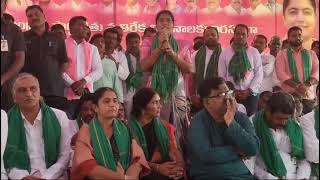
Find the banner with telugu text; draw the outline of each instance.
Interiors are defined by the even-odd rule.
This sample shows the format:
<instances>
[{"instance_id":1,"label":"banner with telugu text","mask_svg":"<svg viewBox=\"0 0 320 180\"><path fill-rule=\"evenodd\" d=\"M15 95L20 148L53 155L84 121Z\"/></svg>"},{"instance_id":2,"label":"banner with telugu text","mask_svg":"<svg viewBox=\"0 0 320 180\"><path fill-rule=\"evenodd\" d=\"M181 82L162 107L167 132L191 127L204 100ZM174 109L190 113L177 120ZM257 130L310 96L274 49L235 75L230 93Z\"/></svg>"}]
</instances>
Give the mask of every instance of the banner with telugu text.
<instances>
[{"instance_id":1,"label":"banner with telugu text","mask_svg":"<svg viewBox=\"0 0 320 180\"><path fill-rule=\"evenodd\" d=\"M255 34L265 34L269 40L271 36L278 35L284 39L286 38L287 29L295 24L303 27L305 41L311 41L319 38L319 22L318 13L304 11L300 12L283 12L282 8L284 0L262 0L260 4L256 5L252 2L259 2L259 0L251 1L253 0L8 0L6 12L14 16L15 22L24 31L28 30L29 28L25 14L25 10L28 5L39 4L43 8L47 20L50 25L61 23L68 31L68 21L73 16L81 15L87 17L89 25L93 33L100 32L109 27L116 25L120 25L123 29L125 33L132 32L137 32L141 34L147 26L155 27L155 19L156 13L163 9L168 9L173 12L175 20L175 26L174 31L176 38L181 40L187 45L191 45L193 37L201 36L206 26L216 26L220 33L220 41L223 47L227 47L233 35L233 30L235 25L240 23L248 25L250 33L249 44ZM291 0L291 2L295 2L297 6L303 6L310 0ZM317 11L318 12L319 0L315 0ZM304 45L310 46L311 42ZM273 1L277 4L269 4ZM256 6L255 10L250 6ZM300 1L305 2L299 4Z\"/></svg>"}]
</instances>

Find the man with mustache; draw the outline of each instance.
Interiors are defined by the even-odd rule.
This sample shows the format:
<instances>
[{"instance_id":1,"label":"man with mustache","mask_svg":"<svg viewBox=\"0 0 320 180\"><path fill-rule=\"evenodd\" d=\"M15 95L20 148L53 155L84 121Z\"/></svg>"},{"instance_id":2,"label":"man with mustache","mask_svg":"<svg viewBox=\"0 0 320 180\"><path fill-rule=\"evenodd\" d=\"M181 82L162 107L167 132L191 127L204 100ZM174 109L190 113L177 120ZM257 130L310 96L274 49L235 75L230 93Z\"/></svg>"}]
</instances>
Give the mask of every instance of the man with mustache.
<instances>
[{"instance_id":1,"label":"man with mustache","mask_svg":"<svg viewBox=\"0 0 320 180\"><path fill-rule=\"evenodd\" d=\"M224 80L220 77L216 77L207 79L200 85L199 94L204 108L196 114L191 122L188 132L188 143L190 162L190 178L198 180L223 179L253 180L254 178L242 160L244 157L255 156L259 150L259 140L249 119L246 115L236 110L236 102L233 91L229 89Z\"/></svg>"},{"instance_id":2,"label":"man with mustache","mask_svg":"<svg viewBox=\"0 0 320 180\"><path fill-rule=\"evenodd\" d=\"M69 121L66 115L63 111L47 106L40 97L40 90L39 83L36 77L28 73L20 73L14 82L12 91L15 104L10 110L8 114L8 135L7 144L4 155L4 165L10 179L31 179L35 180L46 179L56 179L61 178L64 173L70 158L70 148Z\"/></svg>"},{"instance_id":3,"label":"man with mustache","mask_svg":"<svg viewBox=\"0 0 320 180\"><path fill-rule=\"evenodd\" d=\"M204 45L198 50L193 53L191 58L193 63L192 70L193 76L190 91L192 104L199 108L200 104L200 99L197 95L197 91L201 83L206 79L214 77L218 75L218 61L222 50L221 46L219 42L219 33L217 29L217 28L209 26L205 30L203 34Z\"/></svg>"},{"instance_id":4,"label":"man with mustache","mask_svg":"<svg viewBox=\"0 0 320 180\"><path fill-rule=\"evenodd\" d=\"M131 112L132 100L132 99L137 89L140 89L143 85L144 84L143 79L143 74L141 70L140 63L140 38L139 34L134 32L131 32L127 34L126 39L126 45L127 49L125 54L128 64L129 71L130 73L128 77L123 84L124 100L124 105L127 116L128 118Z\"/></svg>"},{"instance_id":5,"label":"man with mustache","mask_svg":"<svg viewBox=\"0 0 320 180\"><path fill-rule=\"evenodd\" d=\"M256 131L256 135L260 138L260 152L256 158L255 164L254 175L259 179L309 179L311 171L310 165L305 158L305 152L302 129L295 119L293 118L295 113L295 103L292 95L284 92L278 92L272 94L270 98L267 102L266 108L256 113L252 120Z\"/></svg>"},{"instance_id":6,"label":"man with mustache","mask_svg":"<svg viewBox=\"0 0 320 180\"><path fill-rule=\"evenodd\" d=\"M35 76L39 81L41 90L41 95L49 105L61 109L65 109L60 106L61 102L59 99L64 97L64 87L65 89L64 81L62 77L62 74L65 70L68 64L65 42L58 34L53 32L49 32L49 29L46 25L46 18L44 13L42 9L39 5L31 5L26 10L26 15L31 29L25 32L24 36L26 47L26 60L22 72L26 72L31 74Z\"/></svg>"},{"instance_id":7,"label":"man with mustache","mask_svg":"<svg viewBox=\"0 0 320 180\"><path fill-rule=\"evenodd\" d=\"M281 84L282 88L285 92L296 92L302 95L304 99L314 100L316 95L314 86L318 83L319 77L319 62L316 55L312 50L308 50L303 47L302 28L295 26L288 29L288 36L289 48L280 51L276 58L276 73L279 80Z\"/></svg>"}]
</instances>

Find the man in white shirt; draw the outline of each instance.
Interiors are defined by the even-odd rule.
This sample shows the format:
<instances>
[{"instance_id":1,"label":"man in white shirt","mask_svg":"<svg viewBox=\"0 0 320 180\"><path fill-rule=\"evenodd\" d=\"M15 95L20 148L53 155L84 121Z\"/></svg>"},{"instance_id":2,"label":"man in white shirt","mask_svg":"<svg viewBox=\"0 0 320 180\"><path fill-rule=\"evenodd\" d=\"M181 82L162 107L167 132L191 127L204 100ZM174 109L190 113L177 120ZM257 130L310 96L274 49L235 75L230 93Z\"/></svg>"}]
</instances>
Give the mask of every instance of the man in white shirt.
<instances>
[{"instance_id":1,"label":"man in white shirt","mask_svg":"<svg viewBox=\"0 0 320 180\"><path fill-rule=\"evenodd\" d=\"M127 0L127 3L124 8L127 15L131 16L135 15L138 15L140 12L141 7L138 1L139 0Z\"/></svg>"},{"instance_id":2,"label":"man in white shirt","mask_svg":"<svg viewBox=\"0 0 320 180\"><path fill-rule=\"evenodd\" d=\"M200 12L205 14L216 13L221 12L222 10L221 5L220 7L221 0L206 0L207 4L207 7L202 9L201 10Z\"/></svg>"},{"instance_id":3,"label":"man in white shirt","mask_svg":"<svg viewBox=\"0 0 320 180\"><path fill-rule=\"evenodd\" d=\"M236 15L242 15L246 13L246 9L242 7L242 2L243 4L242 0L230 0L230 4L225 7L224 8L224 12L229 15L235 16Z\"/></svg>"},{"instance_id":4,"label":"man in white shirt","mask_svg":"<svg viewBox=\"0 0 320 180\"><path fill-rule=\"evenodd\" d=\"M4 170L3 156L6 145L8 133L8 120L6 112L3 110L1 110L1 179L8 179L5 169Z\"/></svg>"},{"instance_id":5,"label":"man in white shirt","mask_svg":"<svg viewBox=\"0 0 320 180\"><path fill-rule=\"evenodd\" d=\"M192 72L193 76L191 81L192 81L190 89L191 100L194 105L198 107L199 105L200 107L200 98L197 94L197 91L200 85L204 80L209 78L216 77L218 74L218 62L220 54L222 50L221 46L219 42L219 33L217 29L217 28L209 26L204 31L203 35L204 45L198 50L193 53L191 57L192 63Z\"/></svg>"},{"instance_id":6,"label":"man in white shirt","mask_svg":"<svg viewBox=\"0 0 320 180\"><path fill-rule=\"evenodd\" d=\"M69 121L66 115L63 111L47 106L40 97L40 89L38 80L32 75L27 73L19 74L13 85L13 98L16 104L11 109L8 115L9 122L8 125L8 137L6 149L4 155L4 164L10 179L56 179L62 176L66 170L70 155L70 146Z\"/></svg>"},{"instance_id":7,"label":"man in white shirt","mask_svg":"<svg viewBox=\"0 0 320 180\"><path fill-rule=\"evenodd\" d=\"M247 10L248 13L253 16L264 16L271 15L271 13L269 9L265 6L262 4L261 0L250 0L250 6Z\"/></svg>"},{"instance_id":8,"label":"man in white shirt","mask_svg":"<svg viewBox=\"0 0 320 180\"><path fill-rule=\"evenodd\" d=\"M267 91L272 91L272 89L275 84L273 79L274 79L273 75L274 73L275 57L269 54L265 53L264 52L267 46L267 39L264 35L260 34L257 35L256 34L253 40L252 45L252 46L258 50L261 56L262 63L263 67L263 80L261 85L260 92Z\"/></svg>"},{"instance_id":9,"label":"man in white shirt","mask_svg":"<svg viewBox=\"0 0 320 180\"><path fill-rule=\"evenodd\" d=\"M119 35L116 29L114 28L109 28L105 30L103 34L106 44L106 55L107 57L115 62L117 66L117 69L120 80L125 81L128 77L130 73L129 71L127 59L123 51L117 51L117 50Z\"/></svg>"},{"instance_id":10,"label":"man in white shirt","mask_svg":"<svg viewBox=\"0 0 320 180\"><path fill-rule=\"evenodd\" d=\"M65 40L67 52L69 60L69 66L67 70L63 75L63 79L64 79L67 85L65 91L65 95L69 100L78 99L85 93L88 91L93 92L93 83L101 78L103 71L101 63L101 59L97 47L85 41L86 33L86 18L82 16L76 16L71 18L69 22L69 27L71 35Z\"/></svg>"},{"instance_id":11,"label":"man in white shirt","mask_svg":"<svg viewBox=\"0 0 320 180\"><path fill-rule=\"evenodd\" d=\"M265 5L270 11L273 15L275 14L282 13L283 9L283 6L275 1L278 1L276 0L268 0L268 1Z\"/></svg>"},{"instance_id":12,"label":"man in white shirt","mask_svg":"<svg viewBox=\"0 0 320 180\"><path fill-rule=\"evenodd\" d=\"M237 101L245 106L247 111L247 115L250 116L256 112L257 108L258 95L259 91L263 78L263 69L260 55L257 49L252 47L247 44L249 30L247 26L243 24L239 24L235 26L233 41L230 48L224 49L220 55L220 58L218 64L218 75L228 81L232 82L235 86L235 94Z\"/></svg>"},{"instance_id":13,"label":"man in white shirt","mask_svg":"<svg viewBox=\"0 0 320 180\"><path fill-rule=\"evenodd\" d=\"M266 109L256 113L253 119L253 123L255 127L256 133L260 140L260 152L257 156L254 171L255 176L259 179L309 179L311 172L311 168L309 162L305 159L305 155L302 130L296 120L292 118L295 112L295 103L293 98L290 94L283 92L278 92L272 94L272 95L267 103Z\"/></svg>"},{"instance_id":14,"label":"man in white shirt","mask_svg":"<svg viewBox=\"0 0 320 180\"><path fill-rule=\"evenodd\" d=\"M315 109L311 112L301 117L300 120L301 126L303 131L304 143L306 158L311 164L312 168L312 177L317 177L315 178L319 179L319 86L317 86L317 91L316 89L317 95L317 100L318 104Z\"/></svg>"}]
</instances>

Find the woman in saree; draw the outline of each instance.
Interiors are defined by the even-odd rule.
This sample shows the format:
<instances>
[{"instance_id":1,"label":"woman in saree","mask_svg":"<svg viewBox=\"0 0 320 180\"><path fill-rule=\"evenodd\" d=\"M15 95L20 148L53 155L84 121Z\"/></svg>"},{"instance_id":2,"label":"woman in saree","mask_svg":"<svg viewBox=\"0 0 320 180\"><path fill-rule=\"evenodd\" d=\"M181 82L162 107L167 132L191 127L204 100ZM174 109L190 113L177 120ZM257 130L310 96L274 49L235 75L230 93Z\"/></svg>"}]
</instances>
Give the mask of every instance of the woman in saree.
<instances>
[{"instance_id":1,"label":"woman in saree","mask_svg":"<svg viewBox=\"0 0 320 180\"><path fill-rule=\"evenodd\" d=\"M93 104L96 114L92 121L88 124L84 124L80 130L76 143L72 169L71 174L71 179L121 179L125 180L130 179L137 179L143 174L149 170L149 167L144 155L143 151L137 143L132 137L127 126L120 120L116 119L118 112L119 105L115 91L111 88L103 87L94 92Z\"/></svg>"},{"instance_id":2,"label":"woman in saree","mask_svg":"<svg viewBox=\"0 0 320 180\"><path fill-rule=\"evenodd\" d=\"M186 141L186 130L188 125L186 93L183 75L183 73L187 73L191 72L191 56L186 56L182 50L183 48L181 41L176 40L173 34L174 24L174 17L171 11L167 10L161 10L156 16L156 23L157 35L152 38L145 38L142 43L141 48L141 71L152 73L147 82L147 87L151 87L158 93L162 100L163 104L160 117L170 122L177 128L176 138L179 149L180 149L184 152Z\"/></svg>"},{"instance_id":3,"label":"woman in saree","mask_svg":"<svg viewBox=\"0 0 320 180\"><path fill-rule=\"evenodd\" d=\"M131 132L142 148L149 165L151 167L152 173L142 178L142 180L160 180L179 179L183 179L184 173L184 164L180 153L177 147L176 140L174 134L174 127L170 123L159 118L161 107L161 102L159 94L151 88L143 88L136 92L133 98L133 104L130 118L128 122Z\"/></svg>"}]
</instances>

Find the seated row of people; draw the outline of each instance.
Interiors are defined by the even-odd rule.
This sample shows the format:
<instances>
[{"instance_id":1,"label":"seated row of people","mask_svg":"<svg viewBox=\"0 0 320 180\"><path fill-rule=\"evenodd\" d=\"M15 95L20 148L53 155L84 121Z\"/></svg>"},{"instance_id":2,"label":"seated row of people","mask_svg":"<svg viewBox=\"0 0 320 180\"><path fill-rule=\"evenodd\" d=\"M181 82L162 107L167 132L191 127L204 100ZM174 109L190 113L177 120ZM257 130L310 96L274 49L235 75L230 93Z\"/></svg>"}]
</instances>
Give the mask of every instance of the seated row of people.
<instances>
[{"instance_id":1,"label":"seated row of people","mask_svg":"<svg viewBox=\"0 0 320 180\"><path fill-rule=\"evenodd\" d=\"M145 180L188 179L242 179L302 179L319 178L319 107L302 117L299 124L295 116L296 106L292 95L282 92L270 93L260 105L259 111L250 118L237 110L237 105L234 95L234 91L229 88L223 78L218 77L205 80L199 88L199 94L204 108L193 117L188 132L188 159L182 158L181 152L177 145L175 134L175 127L165 120L159 118L162 106L159 94L151 88L141 88L134 94L132 102L132 109L128 122L117 119L119 104L117 94L113 89L106 87L99 88L95 92L81 99L81 111L76 121L70 121L63 111L47 106L40 97L40 89L38 80L33 76L27 73L21 73L13 83L13 96L15 104L8 113L8 138L2 134L1 139L5 138L4 167L1 178L7 176L11 179L56 179L60 178L83 179L141 179ZM70 174L66 174L72 150L74 150ZM81 130L71 130L70 122L77 123ZM70 144L71 136L77 133L73 138L72 148ZM2 124L2 130L7 128ZM7 120L2 118L1 123Z\"/></svg>"}]
</instances>

